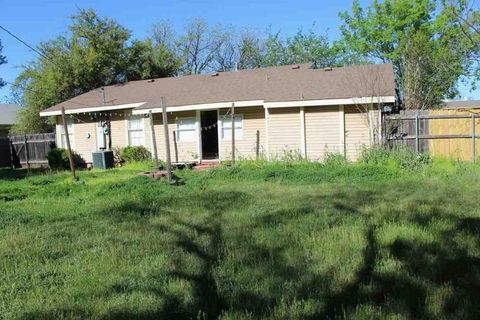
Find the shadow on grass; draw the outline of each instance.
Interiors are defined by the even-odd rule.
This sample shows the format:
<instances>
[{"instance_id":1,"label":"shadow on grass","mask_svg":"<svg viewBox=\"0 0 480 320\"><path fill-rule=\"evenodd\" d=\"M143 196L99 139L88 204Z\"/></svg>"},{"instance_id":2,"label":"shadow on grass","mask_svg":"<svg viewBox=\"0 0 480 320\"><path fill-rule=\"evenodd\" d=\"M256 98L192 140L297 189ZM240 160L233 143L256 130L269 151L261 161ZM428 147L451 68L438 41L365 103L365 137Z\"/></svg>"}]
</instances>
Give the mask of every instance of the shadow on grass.
<instances>
[{"instance_id":1,"label":"shadow on grass","mask_svg":"<svg viewBox=\"0 0 480 320\"><path fill-rule=\"evenodd\" d=\"M182 252L199 262L199 268L193 272L186 260L175 256L171 258L171 270L154 275L148 287L136 287L119 283L108 289L106 295L113 295L143 290L163 301L162 307L156 310L140 311L131 309L113 310L103 317L106 319L217 319L226 313L250 315L254 318L275 317L274 313L290 301L314 301L314 307L302 314L302 318L315 319L349 318L354 316L364 307L371 307L381 312L382 316L402 316L408 318L435 318L441 316L456 318L480 318L480 312L477 306L477 297L480 290L480 260L454 239L466 236L474 238L477 251L480 245L480 219L472 217L461 218L443 211L439 203L415 203L411 206L432 206L429 215L416 214L392 208L390 219L427 229L439 218L447 219L451 227L427 244L398 237L389 245L383 246L379 243L377 231L388 218L376 219L368 216L360 209L366 204L373 205L383 200L381 196L359 188L344 192L340 190L332 195L317 197L305 196L300 207L291 210L279 209L258 216L252 223L250 232L226 234L229 217L226 213L240 205L247 206L250 200L248 193L233 191L211 191L199 192L197 196L187 195L170 200L209 212L200 222L187 221L163 209L151 205L151 199L144 199L138 203L129 203L120 208L102 213L113 219L137 219L161 214L167 222L152 226L152 231L168 234L172 239L173 252ZM303 217L315 214L313 201L321 202L339 216L363 220L365 244L362 253L362 260L351 281L334 290L334 280L331 272L317 274L310 271L308 259L303 252L298 252L295 263L287 261L288 240L279 239L278 244L266 245L259 241L249 241L255 230L263 230L292 223ZM244 286L236 279L224 279L217 272L225 261L225 245L232 241L242 246L242 253L234 252L239 257L235 265L228 266L236 272L247 272L255 282L269 281L269 285L255 291ZM163 287L165 277L172 280L181 280L190 284L192 288L193 301L186 303ZM452 286L451 294L438 298L439 309L435 314L427 304L433 291L444 285ZM387 271L379 269L386 257L393 257L401 267L400 271ZM58 316L58 310L50 314L39 311L38 319ZM84 310L71 310L79 318L86 314ZM68 310L61 314L70 314Z\"/></svg>"},{"instance_id":2,"label":"shadow on grass","mask_svg":"<svg viewBox=\"0 0 480 320\"><path fill-rule=\"evenodd\" d=\"M50 172L50 169L46 168L40 168L22 169L0 168L0 180L11 180L9 181L25 179L24 178L36 175L41 175Z\"/></svg>"}]
</instances>

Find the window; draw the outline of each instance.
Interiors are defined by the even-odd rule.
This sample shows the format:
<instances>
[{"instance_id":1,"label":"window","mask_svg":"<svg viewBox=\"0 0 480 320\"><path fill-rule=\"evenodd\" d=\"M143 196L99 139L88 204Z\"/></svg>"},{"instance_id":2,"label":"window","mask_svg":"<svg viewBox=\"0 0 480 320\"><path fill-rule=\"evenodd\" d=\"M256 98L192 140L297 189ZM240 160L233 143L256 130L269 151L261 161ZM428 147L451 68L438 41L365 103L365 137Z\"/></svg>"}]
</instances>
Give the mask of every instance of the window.
<instances>
[{"instance_id":1,"label":"window","mask_svg":"<svg viewBox=\"0 0 480 320\"><path fill-rule=\"evenodd\" d=\"M66 118L67 128L70 142L72 149L73 147L73 118ZM61 148L67 148L67 145L65 131L63 124L61 124L60 127L60 138Z\"/></svg>"},{"instance_id":2,"label":"window","mask_svg":"<svg viewBox=\"0 0 480 320\"><path fill-rule=\"evenodd\" d=\"M137 117L132 117L127 120L128 140L128 144L134 146L140 146L144 144L143 118L139 116Z\"/></svg>"},{"instance_id":3,"label":"window","mask_svg":"<svg viewBox=\"0 0 480 320\"><path fill-rule=\"evenodd\" d=\"M222 138L225 140L231 140L231 135L232 123L231 116L227 115L222 117ZM243 115L235 115L234 117L235 129L235 139L239 139L243 138Z\"/></svg>"},{"instance_id":4,"label":"window","mask_svg":"<svg viewBox=\"0 0 480 320\"><path fill-rule=\"evenodd\" d=\"M196 141L197 140L196 119L194 118L180 118L176 120L176 127L177 141L192 142Z\"/></svg>"}]
</instances>

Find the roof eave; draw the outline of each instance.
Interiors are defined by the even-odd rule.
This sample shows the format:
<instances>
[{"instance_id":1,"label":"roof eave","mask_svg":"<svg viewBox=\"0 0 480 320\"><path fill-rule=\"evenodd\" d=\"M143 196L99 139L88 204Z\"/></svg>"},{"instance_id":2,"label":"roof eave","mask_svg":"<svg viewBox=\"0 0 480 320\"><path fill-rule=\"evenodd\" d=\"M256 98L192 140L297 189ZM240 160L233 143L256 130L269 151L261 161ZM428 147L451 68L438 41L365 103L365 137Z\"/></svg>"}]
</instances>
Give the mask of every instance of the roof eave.
<instances>
[{"instance_id":1,"label":"roof eave","mask_svg":"<svg viewBox=\"0 0 480 320\"><path fill-rule=\"evenodd\" d=\"M130 109L134 109L143 106L147 102L140 102L138 103L132 103L126 104L114 105L91 107L86 107L71 109L65 109L65 114L75 114L91 112L109 111L114 110ZM61 110L56 110L48 111L48 109L39 113L41 117L53 116L57 116L62 114Z\"/></svg>"}]
</instances>

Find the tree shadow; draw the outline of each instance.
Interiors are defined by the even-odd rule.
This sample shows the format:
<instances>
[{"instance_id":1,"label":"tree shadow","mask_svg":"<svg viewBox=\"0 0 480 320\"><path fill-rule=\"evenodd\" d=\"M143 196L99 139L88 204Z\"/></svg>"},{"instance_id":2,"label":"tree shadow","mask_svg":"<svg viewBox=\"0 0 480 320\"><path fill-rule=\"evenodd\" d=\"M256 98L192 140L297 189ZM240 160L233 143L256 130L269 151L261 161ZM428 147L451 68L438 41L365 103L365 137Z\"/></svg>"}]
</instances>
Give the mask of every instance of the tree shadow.
<instances>
[{"instance_id":1,"label":"tree shadow","mask_svg":"<svg viewBox=\"0 0 480 320\"><path fill-rule=\"evenodd\" d=\"M43 175L50 172L50 169L46 168L38 168L22 169L0 168L0 180L5 180L10 181L21 180L25 178L37 175Z\"/></svg>"},{"instance_id":2,"label":"tree shadow","mask_svg":"<svg viewBox=\"0 0 480 320\"><path fill-rule=\"evenodd\" d=\"M105 296L143 291L162 300L163 304L157 309L142 311L130 309L112 310L103 319L217 319L226 313L248 314L255 318L268 318L287 301L315 301L315 308L302 317L308 319L350 318L363 306L370 306L382 310L382 314L416 318L436 318L426 303L432 290L447 283L454 288L452 294L441 298L441 314L457 318L479 318L480 314L476 307L477 296L480 291L480 259L452 239L460 235L467 235L476 240L476 250L480 247L480 218L455 216L443 210L440 203L424 201L412 202L412 208L422 206L430 208L427 214L393 207L389 212L392 216L381 219L373 218L362 211L364 205L373 205L384 200L381 194L373 194L371 190L357 188L348 190L337 190L331 194L306 195L301 198L302 205L291 209L264 210L250 221L247 228L235 231L225 229L230 217L226 214L239 206L248 206L251 200L248 193L236 191L202 191L195 195L180 193L170 200L177 205L202 210L197 220L188 220L160 206L152 205L152 199L143 199L105 210L100 213L114 222L129 219L146 221L151 231L169 235L170 241L165 249L178 254L169 258L170 268L150 275L151 283L147 286L137 286L119 282L106 289ZM316 214L317 207L334 212L318 218L330 219L334 225L341 219L361 219L365 244L361 253L362 259L351 280L337 288L333 286L334 280L331 271L315 273L310 267L310 262L305 252L296 252L296 262L287 260L289 246L288 239L281 239L276 243L266 243L251 238L254 231L272 232L276 228ZM377 231L385 223L402 221L420 228L430 228L440 217L449 221L452 227L428 243L397 237L388 245L382 245ZM237 257L229 261L234 269L248 271L252 282L268 279L270 284L257 291L235 279L222 279L218 273L218 267L225 263L225 247L228 243L233 245ZM191 284L193 301L186 303L162 286L165 278ZM386 256L391 257L402 266L401 270L391 271L378 269ZM198 268L192 271L184 254L198 263ZM39 318L54 318L57 310L50 314L39 311ZM83 310L65 310L81 317L89 315ZM162 216L161 222L153 224L147 218Z\"/></svg>"}]
</instances>

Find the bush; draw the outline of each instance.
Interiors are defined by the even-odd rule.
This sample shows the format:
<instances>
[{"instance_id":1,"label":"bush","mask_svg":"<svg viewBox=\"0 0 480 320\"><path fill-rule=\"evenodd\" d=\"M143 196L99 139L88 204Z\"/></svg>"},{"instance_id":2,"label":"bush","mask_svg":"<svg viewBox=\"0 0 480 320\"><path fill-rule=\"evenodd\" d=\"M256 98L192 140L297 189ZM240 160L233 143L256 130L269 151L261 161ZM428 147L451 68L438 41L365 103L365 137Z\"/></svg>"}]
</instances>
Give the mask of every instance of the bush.
<instances>
[{"instance_id":1,"label":"bush","mask_svg":"<svg viewBox=\"0 0 480 320\"><path fill-rule=\"evenodd\" d=\"M403 169L415 169L421 167L423 167L431 162L430 156L426 154L418 154L409 147L407 146L396 146L392 148L378 147L367 148L363 150L359 160L364 163L378 165L394 165Z\"/></svg>"},{"instance_id":2,"label":"bush","mask_svg":"<svg viewBox=\"0 0 480 320\"><path fill-rule=\"evenodd\" d=\"M348 163L346 159L345 156L339 153L327 153L324 158L323 163L328 166L342 166Z\"/></svg>"},{"instance_id":3,"label":"bush","mask_svg":"<svg viewBox=\"0 0 480 320\"><path fill-rule=\"evenodd\" d=\"M151 154L145 147L141 146L127 146L127 147L117 150L116 149L117 157L118 157L120 161L131 162L142 161L151 159Z\"/></svg>"},{"instance_id":4,"label":"bush","mask_svg":"<svg viewBox=\"0 0 480 320\"><path fill-rule=\"evenodd\" d=\"M69 162L68 153L66 149L60 148L54 148L48 152L47 156L48 163L50 168L54 170L65 170L69 169ZM72 155L75 168L84 167L85 163L84 159L76 153L72 151Z\"/></svg>"}]
</instances>

